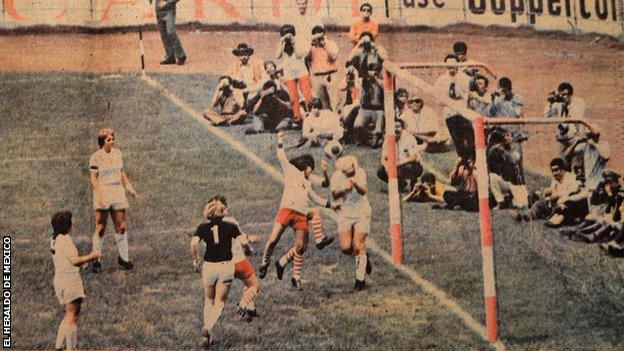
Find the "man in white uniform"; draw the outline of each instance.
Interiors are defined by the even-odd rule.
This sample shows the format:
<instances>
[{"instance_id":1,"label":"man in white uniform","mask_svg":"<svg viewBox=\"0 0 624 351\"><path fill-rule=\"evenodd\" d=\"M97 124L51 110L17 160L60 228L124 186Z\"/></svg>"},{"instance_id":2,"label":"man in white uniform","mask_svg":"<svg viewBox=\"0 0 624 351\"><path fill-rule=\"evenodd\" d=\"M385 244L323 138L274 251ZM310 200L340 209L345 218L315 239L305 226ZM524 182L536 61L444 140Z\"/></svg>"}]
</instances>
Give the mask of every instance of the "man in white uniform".
<instances>
[{"instance_id":1,"label":"man in white uniform","mask_svg":"<svg viewBox=\"0 0 624 351\"><path fill-rule=\"evenodd\" d=\"M337 202L338 228L341 249L345 255L354 255L356 262L356 279L354 289L359 290L365 289L365 275L370 274L372 269L365 247L365 241L370 229L371 214L372 210L366 195L367 189L366 172L358 166L357 159L353 156L343 156L336 161L336 169L330 181L333 199Z\"/></svg>"}]
</instances>

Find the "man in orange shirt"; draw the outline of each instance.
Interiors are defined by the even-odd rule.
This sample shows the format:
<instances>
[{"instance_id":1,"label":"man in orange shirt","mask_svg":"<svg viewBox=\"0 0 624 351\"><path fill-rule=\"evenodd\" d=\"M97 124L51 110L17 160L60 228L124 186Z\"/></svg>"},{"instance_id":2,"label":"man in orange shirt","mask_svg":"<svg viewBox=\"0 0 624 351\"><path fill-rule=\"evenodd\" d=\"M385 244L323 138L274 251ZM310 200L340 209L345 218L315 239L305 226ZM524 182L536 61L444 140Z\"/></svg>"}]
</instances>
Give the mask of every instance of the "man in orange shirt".
<instances>
[{"instance_id":1,"label":"man in orange shirt","mask_svg":"<svg viewBox=\"0 0 624 351\"><path fill-rule=\"evenodd\" d=\"M373 39L376 39L379 29L378 23L371 18L373 8L371 4L367 3L363 3L360 8L361 17L355 20L350 27L349 38L354 46L358 44L360 37L363 32L369 32L373 35Z\"/></svg>"}]
</instances>

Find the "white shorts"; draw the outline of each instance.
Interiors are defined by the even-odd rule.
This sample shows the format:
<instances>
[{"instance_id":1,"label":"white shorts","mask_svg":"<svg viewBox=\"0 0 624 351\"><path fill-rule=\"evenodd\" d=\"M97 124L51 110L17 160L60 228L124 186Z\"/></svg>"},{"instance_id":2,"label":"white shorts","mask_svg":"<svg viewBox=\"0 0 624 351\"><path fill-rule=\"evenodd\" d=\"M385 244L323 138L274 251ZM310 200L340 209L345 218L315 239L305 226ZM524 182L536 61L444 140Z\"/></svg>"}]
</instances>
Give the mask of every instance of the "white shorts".
<instances>
[{"instance_id":1,"label":"white shorts","mask_svg":"<svg viewBox=\"0 0 624 351\"><path fill-rule=\"evenodd\" d=\"M129 204L126 196L124 187L121 185L115 185L111 186L103 185L101 187L101 191L104 198L104 206L100 207L96 202L95 193L93 199L93 204L94 210L107 210L111 209L116 210L123 210L129 208Z\"/></svg>"},{"instance_id":2,"label":"white shorts","mask_svg":"<svg viewBox=\"0 0 624 351\"><path fill-rule=\"evenodd\" d=\"M370 233L371 220L370 217L360 217L342 216L338 215L338 232L341 233L348 230L354 229L354 231L365 233Z\"/></svg>"},{"instance_id":3,"label":"white shorts","mask_svg":"<svg viewBox=\"0 0 624 351\"><path fill-rule=\"evenodd\" d=\"M56 296L59 301L61 305L65 305L80 298L84 298L85 296L83 285L79 274L74 275L70 275L55 277L53 281Z\"/></svg>"},{"instance_id":4,"label":"white shorts","mask_svg":"<svg viewBox=\"0 0 624 351\"><path fill-rule=\"evenodd\" d=\"M202 268L202 280L204 285L214 285L218 281L225 283L232 282L234 276L235 266L232 261L222 262L208 262L204 261Z\"/></svg>"}]
</instances>

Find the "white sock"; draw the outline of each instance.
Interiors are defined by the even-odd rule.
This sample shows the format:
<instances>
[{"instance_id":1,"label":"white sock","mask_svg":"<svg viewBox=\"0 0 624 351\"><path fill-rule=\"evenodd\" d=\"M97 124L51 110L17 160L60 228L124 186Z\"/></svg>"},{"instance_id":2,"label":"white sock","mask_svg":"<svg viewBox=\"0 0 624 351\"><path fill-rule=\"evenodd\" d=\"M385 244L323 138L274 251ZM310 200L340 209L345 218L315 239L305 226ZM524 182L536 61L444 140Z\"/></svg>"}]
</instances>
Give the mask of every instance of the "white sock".
<instances>
[{"instance_id":1,"label":"white sock","mask_svg":"<svg viewBox=\"0 0 624 351\"><path fill-rule=\"evenodd\" d=\"M212 330L217 321L221 315L222 311L223 311L224 305L222 302L215 301L215 303L210 312L207 320L204 321L204 328L208 330L212 335Z\"/></svg>"},{"instance_id":2,"label":"white sock","mask_svg":"<svg viewBox=\"0 0 624 351\"><path fill-rule=\"evenodd\" d=\"M57 335L55 343L55 349L62 349L65 341L66 335L66 329L67 325L66 321L66 317L64 317L60 323L58 327Z\"/></svg>"},{"instance_id":3,"label":"white sock","mask_svg":"<svg viewBox=\"0 0 624 351\"><path fill-rule=\"evenodd\" d=\"M361 281L365 280L366 270L367 260L367 256L365 251L364 251L358 256L356 256L356 279Z\"/></svg>"},{"instance_id":4,"label":"white sock","mask_svg":"<svg viewBox=\"0 0 624 351\"><path fill-rule=\"evenodd\" d=\"M101 238L97 233L93 235L92 244L92 250L95 251L102 253L103 252L104 244L104 239L103 235Z\"/></svg>"},{"instance_id":5,"label":"white sock","mask_svg":"<svg viewBox=\"0 0 624 351\"><path fill-rule=\"evenodd\" d=\"M67 350L73 350L77 349L77 325L67 326L66 338L66 342Z\"/></svg>"},{"instance_id":6,"label":"white sock","mask_svg":"<svg viewBox=\"0 0 624 351\"><path fill-rule=\"evenodd\" d=\"M119 255L124 261L130 261L129 256L129 248L128 239L128 234L127 232L124 234L115 234L115 240L117 244Z\"/></svg>"},{"instance_id":7,"label":"white sock","mask_svg":"<svg viewBox=\"0 0 624 351\"><path fill-rule=\"evenodd\" d=\"M212 328L207 328L207 323L210 318L211 313L214 305L214 300L208 299L206 297L203 312L204 329L209 330L209 332L212 332Z\"/></svg>"}]
</instances>

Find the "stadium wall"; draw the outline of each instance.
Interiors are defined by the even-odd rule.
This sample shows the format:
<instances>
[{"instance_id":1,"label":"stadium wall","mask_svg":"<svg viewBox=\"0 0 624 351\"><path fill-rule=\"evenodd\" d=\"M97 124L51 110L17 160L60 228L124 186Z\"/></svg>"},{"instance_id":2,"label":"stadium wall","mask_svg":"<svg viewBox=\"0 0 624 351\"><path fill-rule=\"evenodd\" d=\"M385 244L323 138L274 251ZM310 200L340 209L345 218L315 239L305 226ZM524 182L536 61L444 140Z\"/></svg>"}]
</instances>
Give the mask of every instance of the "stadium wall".
<instances>
[{"instance_id":1,"label":"stadium wall","mask_svg":"<svg viewBox=\"0 0 624 351\"><path fill-rule=\"evenodd\" d=\"M577 34L596 33L624 39L623 0L368 0L375 8L374 17L382 24L408 28L414 26L441 27L462 23L466 23L487 26L493 25L507 27L529 26L539 31L563 31ZM45 26L65 26L91 28L106 28L136 26L155 23L154 6L147 0L2 0L2 16L0 20L0 29L8 30L12 29ZM207 25L234 25L238 24L253 25L275 25L287 22L288 16L296 11L293 0L181 0L178 4L177 23L199 23ZM309 0L309 6L326 24L348 26L359 13L360 0Z\"/></svg>"}]
</instances>

